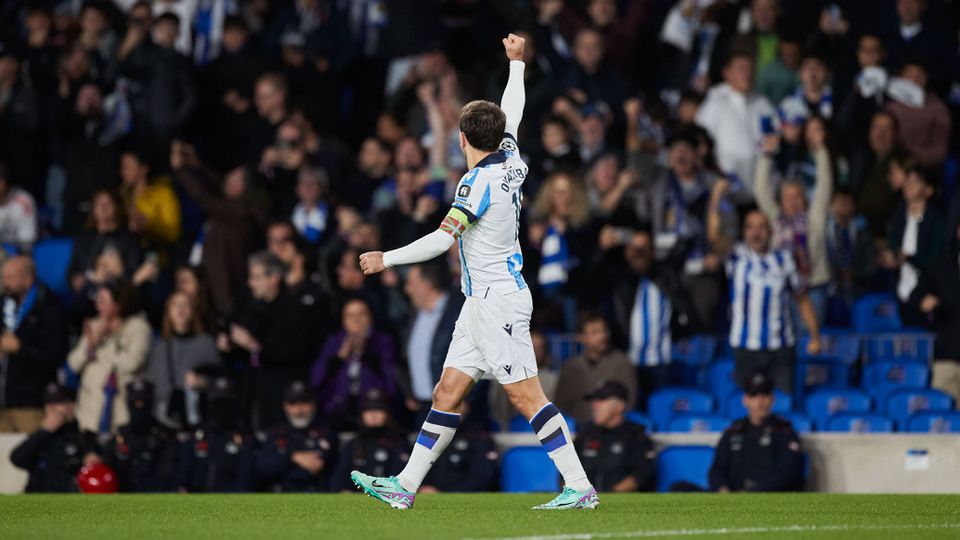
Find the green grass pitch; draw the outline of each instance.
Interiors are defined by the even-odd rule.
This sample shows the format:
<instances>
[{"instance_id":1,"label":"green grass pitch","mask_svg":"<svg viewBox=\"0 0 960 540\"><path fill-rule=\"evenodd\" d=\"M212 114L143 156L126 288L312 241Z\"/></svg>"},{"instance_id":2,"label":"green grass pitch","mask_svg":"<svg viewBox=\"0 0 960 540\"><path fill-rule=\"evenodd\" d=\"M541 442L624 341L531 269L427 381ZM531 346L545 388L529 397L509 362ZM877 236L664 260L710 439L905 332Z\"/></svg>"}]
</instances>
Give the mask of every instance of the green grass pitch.
<instances>
[{"instance_id":1,"label":"green grass pitch","mask_svg":"<svg viewBox=\"0 0 960 540\"><path fill-rule=\"evenodd\" d=\"M408 539L413 540L505 538L552 540L578 540L628 538L813 538L874 539L898 538L922 539L960 539L960 496L787 494L765 495L664 494L602 495L599 510L570 512L536 512L528 508L550 498L545 494L420 495L413 510L399 511L360 495L171 495L36 495L0 496L0 538L7 540L26 538L125 538L138 539L167 538L342 539Z\"/></svg>"}]
</instances>

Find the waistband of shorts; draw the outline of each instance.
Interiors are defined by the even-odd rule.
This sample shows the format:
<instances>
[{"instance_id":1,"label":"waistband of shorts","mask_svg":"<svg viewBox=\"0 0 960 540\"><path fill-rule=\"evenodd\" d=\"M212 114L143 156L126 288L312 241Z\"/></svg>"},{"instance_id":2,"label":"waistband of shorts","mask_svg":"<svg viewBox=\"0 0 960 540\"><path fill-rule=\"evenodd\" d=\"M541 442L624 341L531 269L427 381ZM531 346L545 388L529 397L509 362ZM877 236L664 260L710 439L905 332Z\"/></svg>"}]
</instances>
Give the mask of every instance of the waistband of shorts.
<instances>
[{"instance_id":1,"label":"waistband of shorts","mask_svg":"<svg viewBox=\"0 0 960 540\"><path fill-rule=\"evenodd\" d=\"M527 287L504 292L491 288L493 287L485 287L475 288L471 294L464 293L467 298L484 299L495 297L506 297L525 292L529 292L529 288Z\"/></svg>"}]
</instances>

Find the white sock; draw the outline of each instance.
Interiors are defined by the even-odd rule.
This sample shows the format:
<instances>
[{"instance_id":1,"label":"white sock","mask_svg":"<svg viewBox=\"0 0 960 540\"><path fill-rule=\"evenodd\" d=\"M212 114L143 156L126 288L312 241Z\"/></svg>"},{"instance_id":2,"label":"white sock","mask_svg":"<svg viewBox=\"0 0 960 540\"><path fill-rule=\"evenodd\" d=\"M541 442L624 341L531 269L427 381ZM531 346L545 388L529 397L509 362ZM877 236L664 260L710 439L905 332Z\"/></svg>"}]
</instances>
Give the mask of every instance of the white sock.
<instances>
[{"instance_id":1,"label":"white sock","mask_svg":"<svg viewBox=\"0 0 960 540\"><path fill-rule=\"evenodd\" d=\"M431 409L420 431L409 460L401 473L396 476L400 486L411 492L416 492L419 488L430 469L451 441L456 431L460 421L460 414L443 412Z\"/></svg>"},{"instance_id":2,"label":"white sock","mask_svg":"<svg viewBox=\"0 0 960 540\"><path fill-rule=\"evenodd\" d=\"M554 404L548 403L529 421L538 438L564 479L565 485L579 491L584 491L592 487L575 450L567 422Z\"/></svg>"}]
</instances>

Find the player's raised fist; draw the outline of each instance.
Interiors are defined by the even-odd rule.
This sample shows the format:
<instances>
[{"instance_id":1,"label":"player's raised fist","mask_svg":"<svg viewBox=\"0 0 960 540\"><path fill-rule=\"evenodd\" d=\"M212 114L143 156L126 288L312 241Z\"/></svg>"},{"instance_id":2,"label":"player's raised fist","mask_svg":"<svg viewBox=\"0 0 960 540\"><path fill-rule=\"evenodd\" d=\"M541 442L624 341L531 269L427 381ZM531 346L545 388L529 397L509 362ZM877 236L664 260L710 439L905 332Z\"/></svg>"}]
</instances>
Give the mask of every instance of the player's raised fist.
<instances>
[{"instance_id":1,"label":"player's raised fist","mask_svg":"<svg viewBox=\"0 0 960 540\"><path fill-rule=\"evenodd\" d=\"M525 39L512 33L502 40L508 60L514 61L512 60L522 61L524 49Z\"/></svg>"},{"instance_id":2,"label":"player's raised fist","mask_svg":"<svg viewBox=\"0 0 960 540\"><path fill-rule=\"evenodd\" d=\"M385 268L383 261L383 252L379 251L362 253L360 256L360 267L364 274L365 275L372 275L383 271Z\"/></svg>"}]
</instances>

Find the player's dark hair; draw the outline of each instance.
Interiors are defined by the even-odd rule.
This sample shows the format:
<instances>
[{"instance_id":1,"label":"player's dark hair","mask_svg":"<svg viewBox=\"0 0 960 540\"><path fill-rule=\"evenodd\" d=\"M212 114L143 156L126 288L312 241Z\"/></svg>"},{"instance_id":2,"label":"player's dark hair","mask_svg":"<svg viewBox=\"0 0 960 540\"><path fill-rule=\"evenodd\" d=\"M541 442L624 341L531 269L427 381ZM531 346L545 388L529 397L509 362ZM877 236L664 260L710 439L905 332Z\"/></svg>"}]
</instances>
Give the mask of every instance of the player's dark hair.
<instances>
[{"instance_id":1,"label":"player's dark hair","mask_svg":"<svg viewBox=\"0 0 960 540\"><path fill-rule=\"evenodd\" d=\"M493 152L497 150L502 139L506 125L506 118L504 112L495 104L489 101L481 100L476 100L468 103L463 107L459 121L459 127L470 145L479 150L487 152Z\"/></svg>"}]
</instances>

